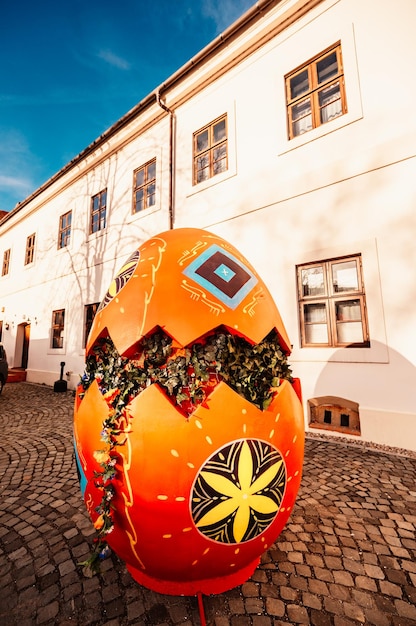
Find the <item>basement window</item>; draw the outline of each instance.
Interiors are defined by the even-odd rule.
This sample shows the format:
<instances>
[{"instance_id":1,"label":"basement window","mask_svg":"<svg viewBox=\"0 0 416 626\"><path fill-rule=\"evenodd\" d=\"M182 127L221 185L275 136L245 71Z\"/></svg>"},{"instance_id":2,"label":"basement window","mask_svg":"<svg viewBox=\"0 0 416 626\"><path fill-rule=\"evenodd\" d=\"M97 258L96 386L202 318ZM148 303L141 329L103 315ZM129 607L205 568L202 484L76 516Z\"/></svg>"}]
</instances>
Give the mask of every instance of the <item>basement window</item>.
<instances>
[{"instance_id":1,"label":"basement window","mask_svg":"<svg viewBox=\"0 0 416 626\"><path fill-rule=\"evenodd\" d=\"M361 435L359 411L359 407L358 403L342 398L330 396L322 396L324 397L313 398L308 400L309 424L310 428L330 430L352 435Z\"/></svg>"}]
</instances>

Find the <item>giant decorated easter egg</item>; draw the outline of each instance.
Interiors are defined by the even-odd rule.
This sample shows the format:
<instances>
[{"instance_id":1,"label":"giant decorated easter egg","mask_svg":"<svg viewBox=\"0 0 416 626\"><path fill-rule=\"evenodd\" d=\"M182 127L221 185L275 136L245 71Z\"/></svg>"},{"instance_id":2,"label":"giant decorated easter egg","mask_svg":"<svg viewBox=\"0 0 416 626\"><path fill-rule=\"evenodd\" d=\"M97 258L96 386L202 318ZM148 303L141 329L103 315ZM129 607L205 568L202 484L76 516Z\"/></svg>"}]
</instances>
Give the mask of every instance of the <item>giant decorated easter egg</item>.
<instances>
[{"instance_id":1,"label":"giant decorated easter egg","mask_svg":"<svg viewBox=\"0 0 416 626\"><path fill-rule=\"evenodd\" d=\"M290 343L277 308L263 280L237 249L216 235L199 229L176 229L155 236L135 250L113 280L97 312L87 341L85 373L77 390L74 420L75 448L82 492L90 516L97 530L100 549L106 542L125 563L136 581L157 592L186 595L221 592L244 582L254 571L262 554L275 542L292 512L301 480L304 440L303 415L298 382L292 379L287 360Z\"/></svg>"}]
</instances>

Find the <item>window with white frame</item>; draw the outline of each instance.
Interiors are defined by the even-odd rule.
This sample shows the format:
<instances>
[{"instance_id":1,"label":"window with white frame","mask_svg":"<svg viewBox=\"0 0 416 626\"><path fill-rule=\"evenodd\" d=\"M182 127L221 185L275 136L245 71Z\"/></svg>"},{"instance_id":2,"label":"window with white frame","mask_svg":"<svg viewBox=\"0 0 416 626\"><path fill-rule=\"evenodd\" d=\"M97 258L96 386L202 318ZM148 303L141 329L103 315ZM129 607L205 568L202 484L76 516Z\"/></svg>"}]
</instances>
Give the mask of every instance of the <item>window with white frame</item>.
<instances>
[{"instance_id":1,"label":"window with white frame","mask_svg":"<svg viewBox=\"0 0 416 626\"><path fill-rule=\"evenodd\" d=\"M24 264L26 265L30 264L34 261L35 243L35 234L33 234L27 237L25 255L25 259Z\"/></svg>"},{"instance_id":2,"label":"window with white frame","mask_svg":"<svg viewBox=\"0 0 416 626\"><path fill-rule=\"evenodd\" d=\"M133 215L146 209L154 206L156 202L156 157L134 171L133 196Z\"/></svg>"},{"instance_id":3,"label":"window with white frame","mask_svg":"<svg viewBox=\"0 0 416 626\"><path fill-rule=\"evenodd\" d=\"M227 170L228 166L228 144L227 115L226 113L193 134L193 185L198 184Z\"/></svg>"},{"instance_id":4,"label":"window with white frame","mask_svg":"<svg viewBox=\"0 0 416 626\"><path fill-rule=\"evenodd\" d=\"M288 126L289 140L328 122L346 113L347 109L341 49L340 42L285 76L288 120Z\"/></svg>"},{"instance_id":5,"label":"window with white frame","mask_svg":"<svg viewBox=\"0 0 416 626\"><path fill-rule=\"evenodd\" d=\"M91 202L90 234L97 232L106 228L106 223L107 201L107 189L105 189L100 192L92 197Z\"/></svg>"},{"instance_id":6,"label":"window with white frame","mask_svg":"<svg viewBox=\"0 0 416 626\"><path fill-rule=\"evenodd\" d=\"M72 211L70 211L60 216L59 224L58 245L58 249L64 248L69 245L71 232L72 215Z\"/></svg>"},{"instance_id":7,"label":"window with white frame","mask_svg":"<svg viewBox=\"0 0 416 626\"><path fill-rule=\"evenodd\" d=\"M305 264L297 266L297 277L301 340L302 347L330 346L335 347L370 347L366 308L366 301L362 273L361 254L340 258Z\"/></svg>"},{"instance_id":8,"label":"window with white frame","mask_svg":"<svg viewBox=\"0 0 416 626\"><path fill-rule=\"evenodd\" d=\"M55 349L59 348L63 348L63 337L65 321L65 309L61 309L53 311L52 316L52 324L51 343L51 347Z\"/></svg>"},{"instance_id":9,"label":"window with white frame","mask_svg":"<svg viewBox=\"0 0 416 626\"><path fill-rule=\"evenodd\" d=\"M94 318L97 312L100 302L91 304L85 305L84 310L84 330L83 347L85 348L90 330L92 326Z\"/></svg>"},{"instance_id":10,"label":"window with white frame","mask_svg":"<svg viewBox=\"0 0 416 626\"><path fill-rule=\"evenodd\" d=\"M2 272L2 276L4 276L8 274L8 272L9 274L11 249L4 250L3 257Z\"/></svg>"}]
</instances>

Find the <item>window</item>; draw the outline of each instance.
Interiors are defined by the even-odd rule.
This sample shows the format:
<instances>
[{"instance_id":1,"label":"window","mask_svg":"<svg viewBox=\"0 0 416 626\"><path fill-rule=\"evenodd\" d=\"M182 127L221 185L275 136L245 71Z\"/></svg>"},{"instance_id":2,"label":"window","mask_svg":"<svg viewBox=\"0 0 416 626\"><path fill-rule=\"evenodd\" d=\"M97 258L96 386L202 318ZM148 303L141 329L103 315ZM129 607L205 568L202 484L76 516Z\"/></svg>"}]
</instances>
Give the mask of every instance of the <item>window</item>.
<instances>
[{"instance_id":1,"label":"window","mask_svg":"<svg viewBox=\"0 0 416 626\"><path fill-rule=\"evenodd\" d=\"M65 247L69 245L71 232L72 211L70 211L60 216L59 226L58 247L60 249Z\"/></svg>"},{"instance_id":2,"label":"window","mask_svg":"<svg viewBox=\"0 0 416 626\"><path fill-rule=\"evenodd\" d=\"M10 258L11 251L12 250L8 249L4 251L3 257L2 272L2 276L9 274Z\"/></svg>"},{"instance_id":3,"label":"window","mask_svg":"<svg viewBox=\"0 0 416 626\"><path fill-rule=\"evenodd\" d=\"M346 347L369 347L368 327L366 319L366 303L362 276L361 255L359 255L297 266L297 278L300 315L302 347L321 346Z\"/></svg>"},{"instance_id":4,"label":"window","mask_svg":"<svg viewBox=\"0 0 416 626\"><path fill-rule=\"evenodd\" d=\"M85 348L90 330L95 316L98 309L100 302L96 303L90 304L84 307L84 336L83 347Z\"/></svg>"},{"instance_id":5,"label":"window","mask_svg":"<svg viewBox=\"0 0 416 626\"><path fill-rule=\"evenodd\" d=\"M65 309L53 311L52 320L52 337L51 348L63 348L63 338L65 315Z\"/></svg>"},{"instance_id":6,"label":"window","mask_svg":"<svg viewBox=\"0 0 416 626\"><path fill-rule=\"evenodd\" d=\"M339 43L285 77L288 115L289 140L330 121L342 115L347 112L341 52L341 46Z\"/></svg>"},{"instance_id":7,"label":"window","mask_svg":"<svg viewBox=\"0 0 416 626\"><path fill-rule=\"evenodd\" d=\"M33 234L27 237L25 256L25 265L27 265L33 262L34 258L35 242L35 234Z\"/></svg>"},{"instance_id":8,"label":"window","mask_svg":"<svg viewBox=\"0 0 416 626\"><path fill-rule=\"evenodd\" d=\"M156 159L155 158L134 171L133 198L133 213L137 213L147 208L149 208L155 205L156 195Z\"/></svg>"},{"instance_id":9,"label":"window","mask_svg":"<svg viewBox=\"0 0 416 626\"><path fill-rule=\"evenodd\" d=\"M106 189L92 197L91 204L91 211L90 234L100 231L106 228L106 215L107 193Z\"/></svg>"},{"instance_id":10,"label":"window","mask_svg":"<svg viewBox=\"0 0 416 626\"><path fill-rule=\"evenodd\" d=\"M193 184L197 184L227 170L228 166L227 147L227 116L224 115L198 131L193 135Z\"/></svg>"}]
</instances>

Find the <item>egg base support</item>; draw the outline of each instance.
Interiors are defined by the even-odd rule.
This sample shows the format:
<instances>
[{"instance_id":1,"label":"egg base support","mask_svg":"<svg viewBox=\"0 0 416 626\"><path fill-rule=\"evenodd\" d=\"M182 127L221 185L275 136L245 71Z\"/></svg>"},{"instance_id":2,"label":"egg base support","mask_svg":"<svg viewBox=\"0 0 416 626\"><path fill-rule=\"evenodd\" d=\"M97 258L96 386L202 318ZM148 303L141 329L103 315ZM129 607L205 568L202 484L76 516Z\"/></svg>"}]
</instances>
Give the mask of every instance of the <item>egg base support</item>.
<instances>
[{"instance_id":1,"label":"egg base support","mask_svg":"<svg viewBox=\"0 0 416 626\"><path fill-rule=\"evenodd\" d=\"M201 626L206 626L205 614L204 609L202 594L200 591L197 595L198 602L198 606Z\"/></svg>"},{"instance_id":2,"label":"egg base support","mask_svg":"<svg viewBox=\"0 0 416 626\"><path fill-rule=\"evenodd\" d=\"M212 594L214 595L222 593L244 583L250 578L260 562L260 556L248 565L238 569L236 572L218 577L209 578L202 580L195 580L189 579L185 581L163 580L149 575L127 563L127 568L133 579L141 585L157 593L170 595L183 596L194 596L200 594L208 595Z\"/></svg>"},{"instance_id":3,"label":"egg base support","mask_svg":"<svg viewBox=\"0 0 416 626\"><path fill-rule=\"evenodd\" d=\"M260 558L257 558L247 566L230 575L226 575L221 577L196 581L167 581L151 577L140 570L127 564L127 568L134 580L143 586L157 593L181 596L196 596L197 598L201 626L206 626L205 614L203 600L203 595L213 594L214 595L222 593L244 583L250 578L260 562Z\"/></svg>"}]
</instances>

